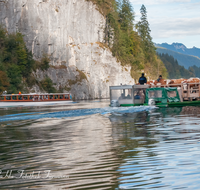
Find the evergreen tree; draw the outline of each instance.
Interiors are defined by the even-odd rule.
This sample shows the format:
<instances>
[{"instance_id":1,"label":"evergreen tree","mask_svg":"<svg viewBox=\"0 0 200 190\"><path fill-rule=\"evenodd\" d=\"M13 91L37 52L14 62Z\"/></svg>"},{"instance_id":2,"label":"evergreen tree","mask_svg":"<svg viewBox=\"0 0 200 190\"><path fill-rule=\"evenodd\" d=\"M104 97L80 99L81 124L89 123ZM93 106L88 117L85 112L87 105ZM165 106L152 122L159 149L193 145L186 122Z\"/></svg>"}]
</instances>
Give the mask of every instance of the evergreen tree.
<instances>
[{"instance_id":1,"label":"evergreen tree","mask_svg":"<svg viewBox=\"0 0 200 190\"><path fill-rule=\"evenodd\" d=\"M140 22L134 28L134 13L133 8L131 5L130 0L86 0L92 2L97 5L98 10L105 16L106 20L104 41L103 45L110 48L114 56L120 61L123 66L127 65L131 66L131 76L137 80L141 76L141 72L145 72L149 77L151 79L157 79L158 74L162 74L163 77L167 77L167 71L164 65L161 60L157 57L154 45L151 38L150 33L149 24L147 20L146 7L145 9L144 4L141 9L142 16ZM133 30L137 27L137 31Z\"/></svg>"},{"instance_id":2,"label":"evergreen tree","mask_svg":"<svg viewBox=\"0 0 200 190\"><path fill-rule=\"evenodd\" d=\"M191 67L189 67L189 71L194 72L196 77L200 77L200 67L198 67L195 65Z\"/></svg>"},{"instance_id":3,"label":"evergreen tree","mask_svg":"<svg viewBox=\"0 0 200 190\"><path fill-rule=\"evenodd\" d=\"M129 35L132 30L133 32L133 30L134 14L133 9L131 5L129 0L122 0L120 12L119 10L119 20L121 27L121 29L127 32L128 32Z\"/></svg>"},{"instance_id":4,"label":"evergreen tree","mask_svg":"<svg viewBox=\"0 0 200 190\"><path fill-rule=\"evenodd\" d=\"M146 61L150 61L150 62L152 61L152 57L151 55L152 53L155 54L155 49L154 45L152 41L152 38L150 34L151 30L150 31L149 24L147 18L147 11L145 6L143 5L142 5L140 10L141 16L141 21L138 22L136 26L138 32L141 38L142 42L142 44L146 60Z\"/></svg>"},{"instance_id":5,"label":"evergreen tree","mask_svg":"<svg viewBox=\"0 0 200 190\"><path fill-rule=\"evenodd\" d=\"M136 50L136 47L132 47L135 45L135 42L138 41L131 37L135 37L135 33L133 30L134 14L133 9L129 0L119 0L117 4L117 9L116 7L117 14L113 12L112 12L108 14L109 22L114 30L114 37L113 42L110 47L111 47L114 57L115 56L121 61L123 65L128 64L133 64L134 62L133 51Z\"/></svg>"},{"instance_id":6,"label":"evergreen tree","mask_svg":"<svg viewBox=\"0 0 200 190\"><path fill-rule=\"evenodd\" d=\"M8 78L5 72L4 72L0 70L0 94L10 86Z\"/></svg>"},{"instance_id":7,"label":"evergreen tree","mask_svg":"<svg viewBox=\"0 0 200 190\"><path fill-rule=\"evenodd\" d=\"M0 95L2 91L7 90L9 94L10 93L16 93L19 91L27 90L25 89L28 83L29 88L30 87L35 84L38 83L38 85L42 86L35 79L31 74L34 68L37 69L43 70L43 71L48 69L49 67L49 60L48 56L44 54L41 60L36 62L33 58L32 54L26 47L25 43L23 39L23 35L18 32L9 34L0 24ZM48 89L48 92L53 92L56 90L52 87L53 85L52 80L48 78L45 82L45 88Z\"/></svg>"}]
</instances>

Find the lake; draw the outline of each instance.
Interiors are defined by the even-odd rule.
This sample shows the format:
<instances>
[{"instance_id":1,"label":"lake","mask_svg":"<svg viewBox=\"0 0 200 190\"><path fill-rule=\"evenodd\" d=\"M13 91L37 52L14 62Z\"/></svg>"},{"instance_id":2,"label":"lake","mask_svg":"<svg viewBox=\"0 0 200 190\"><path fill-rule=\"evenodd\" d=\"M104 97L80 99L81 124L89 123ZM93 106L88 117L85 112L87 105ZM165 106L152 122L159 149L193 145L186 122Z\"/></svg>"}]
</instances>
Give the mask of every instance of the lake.
<instances>
[{"instance_id":1,"label":"lake","mask_svg":"<svg viewBox=\"0 0 200 190\"><path fill-rule=\"evenodd\" d=\"M165 108L147 107L149 106L110 108L108 100L97 101L82 101L64 105L53 105L45 107L12 107L0 109L0 185L1 189L102 189L179 189L199 189L200 183L200 107L185 107Z\"/></svg>"}]
</instances>

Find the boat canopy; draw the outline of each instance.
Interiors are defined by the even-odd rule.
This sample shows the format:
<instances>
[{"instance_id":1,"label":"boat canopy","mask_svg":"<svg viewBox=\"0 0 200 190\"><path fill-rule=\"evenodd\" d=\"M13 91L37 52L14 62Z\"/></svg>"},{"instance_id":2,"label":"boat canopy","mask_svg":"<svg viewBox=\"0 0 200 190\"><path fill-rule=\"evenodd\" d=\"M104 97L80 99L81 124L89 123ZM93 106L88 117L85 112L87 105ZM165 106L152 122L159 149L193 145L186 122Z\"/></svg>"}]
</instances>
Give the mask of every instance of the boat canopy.
<instances>
[{"instance_id":1,"label":"boat canopy","mask_svg":"<svg viewBox=\"0 0 200 190\"><path fill-rule=\"evenodd\" d=\"M112 103L112 101L117 101L121 106L124 105L131 105L129 106L136 105L140 105L144 104L145 96L145 92L148 87L149 89L149 85L122 85L118 86L110 86L110 103Z\"/></svg>"},{"instance_id":2,"label":"boat canopy","mask_svg":"<svg viewBox=\"0 0 200 190\"><path fill-rule=\"evenodd\" d=\"M155 87L157 88L152 88L146 89L145 103L146 101L147 103L149 99L153 99L157 102L159 102L165 104L168 102L180 102L180 97L178 91L176 87L171 87L161 88Z\"/></svg>"}]
</instances>

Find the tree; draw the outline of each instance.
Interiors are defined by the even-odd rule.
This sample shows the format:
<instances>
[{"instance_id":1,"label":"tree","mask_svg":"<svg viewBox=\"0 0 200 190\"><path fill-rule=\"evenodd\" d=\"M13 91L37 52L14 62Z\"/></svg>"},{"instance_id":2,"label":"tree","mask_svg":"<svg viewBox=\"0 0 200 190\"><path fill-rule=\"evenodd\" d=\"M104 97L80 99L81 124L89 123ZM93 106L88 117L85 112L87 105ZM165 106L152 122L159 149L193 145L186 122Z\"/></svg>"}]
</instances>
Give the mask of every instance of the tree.
<instances>
[{"instance_id":1,"label":"tree","mask_svg":"<svg viewBox=\"0 0 200 190\"><path fill-rule=\"evenodd\" d=\"M41 85L43 89L49 93L55 93L56 91L57 90L53 87L53 83L52 80L48 77L47 77L41 81Z\"/></svg>"},{"instance_id":2,"label":"tree","mask_svg":"<svg viewBox=\"0 0 200 190\"><path fill-rule=\"evenodd\" d=\"M20 90L22 89L21 86L22 77L20 69L18 65L13 64L9 66L7 70L7 76L8 76L10 81L10 85L8 89L8 93L17 93L19 89Z\"/></svg>"},{"instance_id":3,"label":"tree","mask_svg":"<svg viewBox=\"0 0 200 190\"><path fill-rule=\"evenodd\" d=\"M131 5L129 0L122 0L121 8L119 14L119 21L121 25L121 29L128 32L129 35L132 30L133 32L133 30L134 14L133 9Z\"/></svg>"},{"instance_id":4,"label":"tree","mask_svg":"<svg viewBox=\"0 0 200 190\"><path fill-rule=\"evenodd\" d=\"M138 32L141 38L142 42L143 49L145 56L146 60L148 61L152 61L151 57L152 53L155 54L155 49L154 45L152 41L152 38L150 34L151 30L150 31L149 24L147 18L147 14L146 7L143 5L142 5L140 10L141 16L141 21L138 22L136 26Z\"/></svg>"},{"instance_id":5,"label":"tree","mask_svg":"<svg viewBox=\"0 0 200 190\"><path fill-rule=\"evenodd\" d=\"M9 87L10 84L9 83L8 77L7 77L6 73L0 70L0 95L5 89L6 91L7 87Z\"/></svg>"},{"instance_id":6,"label":"tree","mask_svg":"<svg viewBox=\"0 0 200 190\"><path fill-rule=\"evenodd\" d=\"M36 82L35 78L31 74L34 68L37 66L32 54L26 47L26 45L22 34L18 32L16 33L8 33L7 30L0 25L0 94L3 90L7 90L9 94L10 93L16 93L19 91L26 90L27 86L27 84L31 86L32 85L36 83ZM49 62L50 60L48 56L44 54L41 60L37 62L41 63L37 69L43 70L43 71L48 69L49 67ZM47 82L47 88L50 89L51 84L48 79ZM55 89L51 89L54 90L55 92Z\"/></svg>"},{"instance_id":7,"label":"tree","mask_svg":"<svg viewBox=\"0 0 200 190\"><path fill-rule=\"evenodd\" d=\"M149 24L147 20L146 8L142 5L141 10L142 15L141 20L135 27L134 22L135 16L130 0L86 0L92 2L97 5L98 9L106 18L104 42L102 45L109 47L112 53L123 66L127 65L131 66L131 75L134 79L138 79L142 72L144 72L148 75L150 79L157 79L159 72L163 77L167 77L167 71L164 65L158 57L157 57L154 45L151 38L150 33ZM137 31L133 30L137 28Z\"/></svg>"}]
</instances>

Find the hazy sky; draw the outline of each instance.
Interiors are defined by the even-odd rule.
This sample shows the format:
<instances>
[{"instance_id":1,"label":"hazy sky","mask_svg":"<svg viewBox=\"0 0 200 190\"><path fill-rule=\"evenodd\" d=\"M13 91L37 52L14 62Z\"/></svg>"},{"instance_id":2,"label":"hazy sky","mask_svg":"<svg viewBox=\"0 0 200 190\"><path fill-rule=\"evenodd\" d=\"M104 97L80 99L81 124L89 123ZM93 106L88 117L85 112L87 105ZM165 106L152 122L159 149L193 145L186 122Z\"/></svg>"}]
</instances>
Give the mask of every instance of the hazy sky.
<instances>
[{"instance_id":1,"label":"hazy sky","mask_svg":"<svg viewBox=\"0 0 200 190\"><path fill-rule=\"evenodd\" d=\"M140 9L142 4L144 4L147 10L147 18L150 25L151 33L152 39L153 37L153 42L158 43L166 43L170 44L176 42L183 43L186 47L191 48L194 46L200 48L200 0L129 0L132 4L135 14L135 19L138 20L140 19Z\"/></svg>"}]
</instances>

